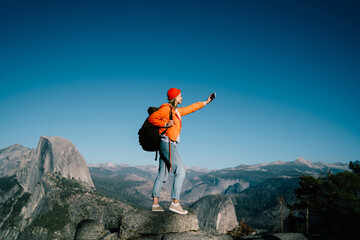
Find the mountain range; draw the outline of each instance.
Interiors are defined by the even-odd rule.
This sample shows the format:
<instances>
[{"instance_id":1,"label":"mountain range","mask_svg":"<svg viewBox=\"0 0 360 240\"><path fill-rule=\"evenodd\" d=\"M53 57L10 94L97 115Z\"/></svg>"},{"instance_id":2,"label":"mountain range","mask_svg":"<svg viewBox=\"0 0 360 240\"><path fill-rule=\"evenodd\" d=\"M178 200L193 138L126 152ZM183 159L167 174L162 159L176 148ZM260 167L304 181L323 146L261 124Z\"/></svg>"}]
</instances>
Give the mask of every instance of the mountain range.
<instances>
[{"instance_id":1,"label":"mountain range","mask_svg":"<svg viewBox=\"0 0 360 240\"><path fill-rule=\"evenodd\" d=\"M151 215L149 209L152 203L151 194L152 185L157 173L158 165L138 166L109 163L87 165L84 158L70 141L61 137L41 137L36 149L30 149L16 144L0 150L0 227L0 239L72 239L78 225L87 219L103 224L104 228L114 230L106 232L108 239L118 239L122 232L124 237L128 233L125 226L134 227L138 224L130 221L153 221L157 215ZM305 174L317 176L330 172L337 173L348 169L348 163L315 163L298 156L297 160L286 162L276 162L252 165L241 165L231 168L212 170L201 168L186 168L186 176L181 195L182 204L190 210L190 216L177 219L177 221L189 221L193 224L187 230L199 229L208 233L196 232L197 236L202 236L206 239L213 234L224 234L228 232L241 221L246 222L251 228L277 231L279 223L279 206L278 199L282 197L288 205L295 201L294 189L298 187L299 177ZM171 232L161 232L163 227L145 230L141 226L132 237L150 234L170 236ZM172 176L165 184L160 197L162 205L169 204ZM130 222L118 226L119 218ZM219 239L227 239L224 235L219 235Z\"/></svg>"},{"instance_id":2,"label":"mountain range","mask_svg":"<svg viewBox=\"0 0 360 240\"><path fill-rule=\"evenodd\" d=\"M201 206L209 206L204 202L221 202L219 198L227 202L229 196L232 201L238 221L244 221L252 228L270 231L278 231L280 227L280 220L278 199L283 197L288 205L296 201L294 190L299 187L299 179L301 175L309 175L318 176L325 175L329 172L336 173L348 170L348 163L332 163L312 162L298 156L297 160L286 162L275 162L251 165L242 164L236 167L217 170L212 170L197 168L186 168L186 176L181 195L182 203L195 211L208 213L210 209L205 209ZM151 206L151 193L153 182L156 177L158 167L154 165L132 167L128 165L120 164L106 163L104 164L89 164L89 170L97 190L102 193L126 203L136 208L147 209ZM170 202L171 185L173 178L169 177L168 181L164 184L160 198L166 205Z\"/></svg>"},{"instance_id":3,"label":"mountain range","mask_svg":"<svg viewBox=\"0 0 360 240\"><path fill-rule=\"evenodd\" d=\"M186 176L181 195L182 201L188 205L193 203L205 196L216 194L238 194L249 188L254 187L268 179L280 177L284 179L297 178L302 175L307 174L317 176L325 174L329 171L336 173L348 169L348 164L342 163L326 163L318 162L314 163L299 156L296 160L287 162L276 162L252 165L240 165L236 167L217 170L212 170L197 168L186 168ZM134 198L146 200L150 199L152 185L157 173L158 168L156 165L140 166L133 167L128 165L122 164L104 163L106 164L90 164L88 165L91 176L98 191L110 194L130 204L138 202L131 200ZM161 198L169 200L172 178L170 178L164 185ZM121 196L117 196L117 192L121 192ZM111 189L107 188L111 185Z\"/></svg>"}]
</instances>

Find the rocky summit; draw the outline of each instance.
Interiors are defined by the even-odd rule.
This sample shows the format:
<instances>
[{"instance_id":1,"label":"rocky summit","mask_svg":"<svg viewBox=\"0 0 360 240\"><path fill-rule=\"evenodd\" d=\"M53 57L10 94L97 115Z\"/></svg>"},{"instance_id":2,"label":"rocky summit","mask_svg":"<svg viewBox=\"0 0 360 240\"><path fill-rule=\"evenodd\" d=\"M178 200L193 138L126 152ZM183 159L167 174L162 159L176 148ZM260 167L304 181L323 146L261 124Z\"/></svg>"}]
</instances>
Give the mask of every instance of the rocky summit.
<instances>
[{"instance_id":1,"label":"rocky summit","mask_svg":"<svg viewBox=\"0 0 360 240\"><path fill-rule=\"evenodd\" d=\"M67 139L60 137L46 137L42 136L38 144L36 151L32 151L28 154L24 156L17 172L17 177L20 183L27 192L34 192L37 185L45 173L58 173L62 176L69 179L73 178L82 182L90 187L94 187L89 171L86 164L85 160L76 147Z\"/></svg>"}]
</instances>

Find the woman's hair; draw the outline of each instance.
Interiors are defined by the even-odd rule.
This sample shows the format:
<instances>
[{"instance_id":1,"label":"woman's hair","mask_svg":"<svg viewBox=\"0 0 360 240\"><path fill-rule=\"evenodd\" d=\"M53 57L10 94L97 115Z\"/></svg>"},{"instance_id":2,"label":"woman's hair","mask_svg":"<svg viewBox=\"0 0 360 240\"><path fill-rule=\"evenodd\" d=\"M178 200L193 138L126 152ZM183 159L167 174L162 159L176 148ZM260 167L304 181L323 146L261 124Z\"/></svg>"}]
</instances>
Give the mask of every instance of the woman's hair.
<instances>
[{"instance_id":1,"label":"woman's hair","mask_svg":"<svg viewBox=\"0 0 360 240\"><path fill-rule=\"evenodd\" d=\"M176 98L172 98L174 99L169 100L169 104L171 104L175 110L176 109L177 109L178 102L177 104Z\"/></svg>"}]
</instances>

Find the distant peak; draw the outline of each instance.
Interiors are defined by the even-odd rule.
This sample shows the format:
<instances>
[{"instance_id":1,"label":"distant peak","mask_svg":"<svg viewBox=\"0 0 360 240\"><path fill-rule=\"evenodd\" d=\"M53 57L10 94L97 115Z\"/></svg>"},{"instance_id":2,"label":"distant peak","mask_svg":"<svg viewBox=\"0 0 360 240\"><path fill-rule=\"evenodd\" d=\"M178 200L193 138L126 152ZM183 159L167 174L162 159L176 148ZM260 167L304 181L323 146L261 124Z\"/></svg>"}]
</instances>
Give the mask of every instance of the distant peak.
<instances>
[{"instance_id":1,"label":"distant peak","mask_svg":"<svg viewBox=\"0 0 360 240\"><path fill-rule=\"evenodd\" d=\"M116 164L109 162L110 163L106 163L105 166L111 168L116 167Z\"/></svg>"},{"instance_id":2,"label":"distant peak","mask_svg":"<svg viewBox=\"0 0 360 240\"><path fill-rule=\"evenodd\" d=\"M25 147L19 144L15 144L11 145L7 147L0 149L0 150L9 149L21 148L25 148Z\"/></svg>"},{"instance_id":3,"label":"distant peak","mask_svg":"<svg viewBox=\"0 0 360 240\"><path fill-rule=\"evenodd\" d=\"M294 161L296 162L308 165L311 165L312 163L312 162L307 160L300 156Z\"/></svg>"},{"instance_id":4,"label":"distant peak","mask_svg":"<svg viewBox=\"0 0 360 240\"><path fill-rule=\"evenodd\" d=\"M23 146L19 144L15 144L11 145L7 147L0 149L0 154L3 153L15 152L19 152L31 150L32 149Z\"/></svg>"},{"instance_id":5,"label":"distant peak","mask_svg":"<svg viewBox=\"0 0 360 240\"><path fill-rule=\"evenodd\" d=\"M13 148L18 147L24 147L22 145L18 144L14 144L9 147L15 147Z\"/></svg>"}]
</instances>

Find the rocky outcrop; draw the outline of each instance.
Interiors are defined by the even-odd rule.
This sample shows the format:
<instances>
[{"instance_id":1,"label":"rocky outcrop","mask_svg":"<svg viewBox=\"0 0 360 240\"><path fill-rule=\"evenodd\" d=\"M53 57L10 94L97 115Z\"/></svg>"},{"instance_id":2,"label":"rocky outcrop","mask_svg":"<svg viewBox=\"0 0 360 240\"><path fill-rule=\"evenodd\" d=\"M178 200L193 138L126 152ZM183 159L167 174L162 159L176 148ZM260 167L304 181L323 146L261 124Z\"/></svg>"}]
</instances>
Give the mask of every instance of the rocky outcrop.
<instances>
[{"instance_id":1,"label":"rocky outcrop","mask_svg":"<svg viewBox=\"0 0 360 240\"><path fill-rule=\"evenodd\" d=\"M75 235L74 240L90 240L95 239L93 240L102 239L112 233L109 230L105 229L105 226L99 222L96 221L91 219L85 219L78 224Z\"/></svg>"},{"instance_id":2,"label":"rocky outcrop","mask_svg":"<svg viewBox=\"0 0 360 240\"><path fill-rule=\"evenodd\" d=\"M229 196L219 195L210 195L202 198L190 207L197 213L200 229L204 231L223 234L227 233L235 228L238 224L234 204Z\"/></svg>"},{"instance_id":3,"label":"rocky outcrop","mask_svg":"<svg viewBox=\"0 0 360 240\"><path fill-rule=\"evenodd\" d=\"M120 231L118 232L112 233L104 228L104 225L94 220L86 220L79 223L76 231L75 240L120 240L131 239L154 240L173 240L177 239L190 240L206 240L210 239L217 240L229 240L233 239L229 235L219 234L213 234L208 232L200 231L197 222L196 215L192 214L185 215L181 215L168 212L157 212L135 210L126 213L120 221Z\"/></svg>"},{"instance_id":4,"label":"rocky outcrop","mask_svg":"<svg viewBox=\"0 0 360 240\"><path fill-rule=\"evenodd\" d=\"M197 232L181 233L169 234L162 237L161 240L175 240L179 239L184 240L233 240L233 238L228 235L213 234L206 232L199 231Z\"/></svg>"},{"instance_id":5,"label":"rocky outcrop","mask_svg":"<svg viewBox=\"0 0 360 240\"><path fill-rule=\"evenodd\" d=\"M127 213L120 221L120 230L119 235L123 238L127 238L144 236L149 235L156 235L168 233L177 233L184 232L195 231L199 230L197 218L195 214L191 214L183 215L167 212L155 212L139 210L135 210Z\"/></svg>"}]
</instances>

